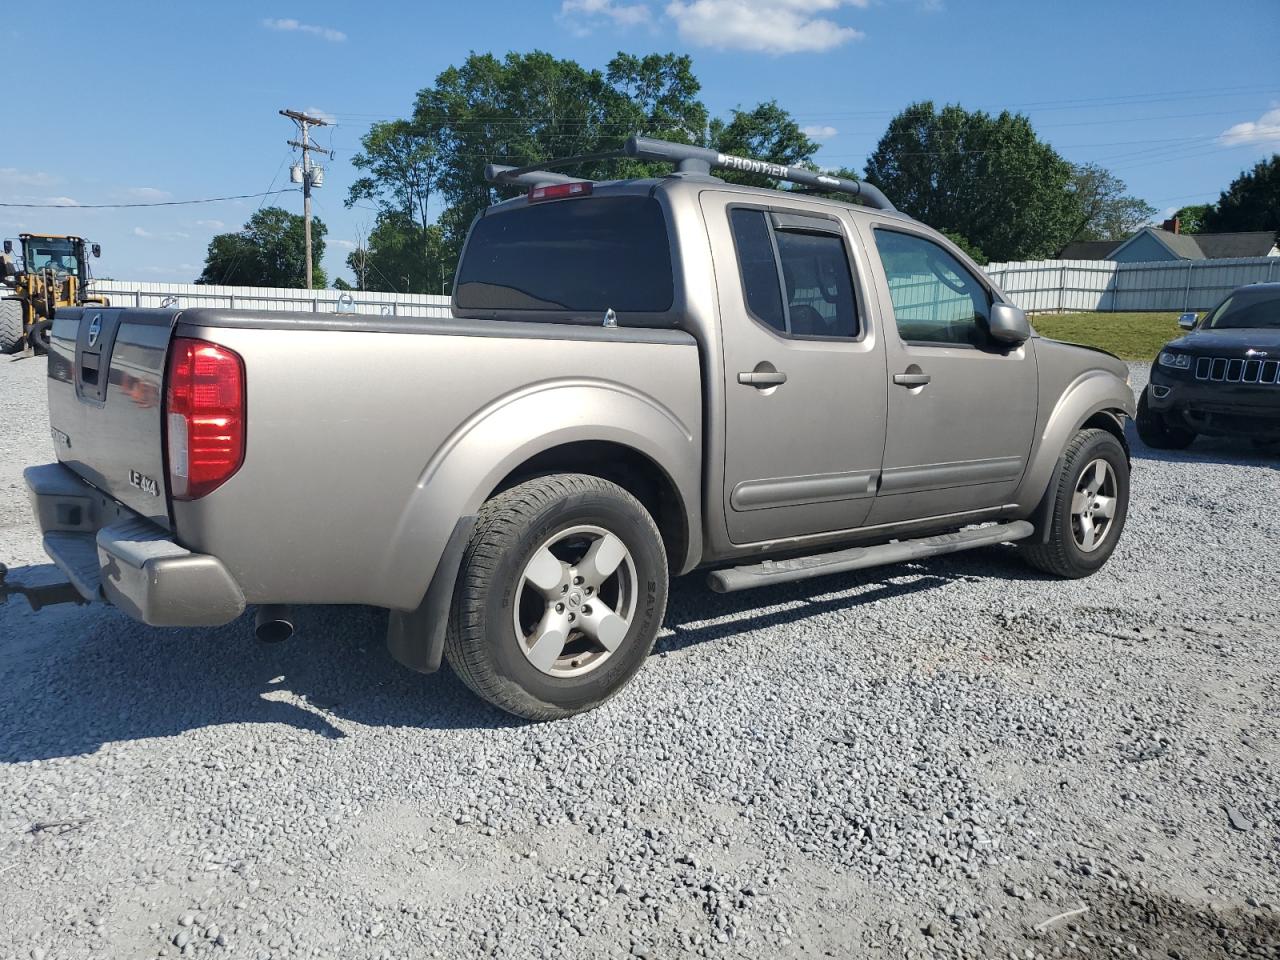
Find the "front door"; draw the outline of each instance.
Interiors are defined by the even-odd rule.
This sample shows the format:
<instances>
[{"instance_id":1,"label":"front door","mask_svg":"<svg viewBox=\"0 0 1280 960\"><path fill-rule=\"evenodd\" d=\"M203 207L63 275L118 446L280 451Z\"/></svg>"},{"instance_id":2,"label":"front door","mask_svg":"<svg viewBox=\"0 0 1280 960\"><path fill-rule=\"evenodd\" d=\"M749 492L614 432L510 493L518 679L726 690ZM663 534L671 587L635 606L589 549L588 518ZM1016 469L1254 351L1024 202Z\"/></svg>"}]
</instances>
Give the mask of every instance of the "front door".
<instances>
[{"instance_id":1,"label":"front door","mask_svg":"<svg viewBox=\"0 0 1280 960\"><path fill-rule=\"evenodd\" d=\"M881 340L865 306L871 300L854 267L860 260L853 238L839 218L778 204L742 203L740 195L705 192L701 198L711 242L721 311L726 433L724 500L730 541L744 544L854 528L865 522L876 492L883 448L886 405L885 361Z\"/></svg>"},{"instance_id":2,"label":"front door","mask_svg":"<svg viewBox=\"0 0 1280 960\"><path fill-rule=\"evenodd\" d=\"M875 524L953 515L1008 504L1023 475L1032 444L1037 414L1038 376L1032 342L1010 349L991 340L986 329L993 295L986 283L941 244L898 223L877 225L870 232L879 256L873 257L886 315L885 343L889 377L888 428L880 491L868 521Z\"/></svg>"}]
</instances>

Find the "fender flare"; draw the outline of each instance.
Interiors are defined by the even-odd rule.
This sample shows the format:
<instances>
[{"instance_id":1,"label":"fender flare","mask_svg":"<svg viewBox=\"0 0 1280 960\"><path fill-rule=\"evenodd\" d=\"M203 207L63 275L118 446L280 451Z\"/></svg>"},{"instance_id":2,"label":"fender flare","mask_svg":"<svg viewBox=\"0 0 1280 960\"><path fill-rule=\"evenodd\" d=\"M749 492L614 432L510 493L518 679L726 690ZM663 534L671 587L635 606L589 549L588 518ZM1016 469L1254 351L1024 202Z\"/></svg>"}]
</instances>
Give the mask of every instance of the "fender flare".
<instances>
[{"instance_id":1,"label":"fender flare","mask_svg":"<svg viewBox=\"0 0 1280 960\"><path fill-rule=\"evenodd\" d=\"M1028 543L1044 542L1043 537L1047 537L1047 515L1052 506L1052 493L1055 488L1061 456L1069 441L1089 419L1100 413L1112 417L1123 432L1123 417L1132 418L1137 412L1131 389L1114 373L1100 369L1092 369L1080 375L1062 392L1039 437L1033 457L1016 499L1025 506L1032 506L1030 517L1036 527L1036 533Z\"/></svg>"},{"instance_id":2,"label":"fender flare","mask_svg":"<svg viewBox=\"0 0 1280 960\"><path fill-rule=\"evenodd\" d=\"M580 441L610 441L643 454L666 473L678 495L688 535L686 557L672 558L672 570L684 570L701 552L701 440L699 424L690 424L654 397L619 383L591 378L565 378L534 383L497 398L463 422L444 441L428 460L402 513L380 571L408 610L417 607L434 579L436 569L458 519L475 515L500 482L520 465L539 453Z\"/></svg>"}]
</instances>

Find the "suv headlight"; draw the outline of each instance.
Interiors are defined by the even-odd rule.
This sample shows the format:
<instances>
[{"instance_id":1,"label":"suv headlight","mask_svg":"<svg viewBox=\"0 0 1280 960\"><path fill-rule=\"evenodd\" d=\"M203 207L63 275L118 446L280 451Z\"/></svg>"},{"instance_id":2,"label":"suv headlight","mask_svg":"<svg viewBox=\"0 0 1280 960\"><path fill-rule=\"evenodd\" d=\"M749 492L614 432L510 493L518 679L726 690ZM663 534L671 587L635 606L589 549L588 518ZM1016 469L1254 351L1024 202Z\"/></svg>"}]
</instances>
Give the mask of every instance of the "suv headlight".
<instances>
[{"instance_id":1,"label":"suv headlight","mask_svg":"<svg viewBox=\"0 0 1280 960\"><path fill-rule=\"evenodd\" d=\"M1189 369L1191 365L1191 356L1188 354L1176 353L1169 351L1163 351L1159 355L1158 360L1159 366L1169 367L1177 369Z\"/></svg>"}]
</instances>

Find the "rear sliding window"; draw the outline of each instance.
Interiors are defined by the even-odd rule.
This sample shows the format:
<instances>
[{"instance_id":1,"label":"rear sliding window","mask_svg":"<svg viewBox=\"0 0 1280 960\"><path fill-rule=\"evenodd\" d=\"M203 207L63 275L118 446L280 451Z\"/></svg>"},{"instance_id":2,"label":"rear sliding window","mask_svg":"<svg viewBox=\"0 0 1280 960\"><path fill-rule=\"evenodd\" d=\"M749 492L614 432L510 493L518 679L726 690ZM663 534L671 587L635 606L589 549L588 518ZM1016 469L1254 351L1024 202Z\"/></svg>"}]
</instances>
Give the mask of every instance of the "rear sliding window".
<instances>
[{"instance_id":1,"label":"rear sliding window","mask_svg":"<svg viewBox=\"0 0 1280 960\"><path fill-rule=\"evenodd\" d=\"M581 198L546 202L482 217L473 229L459 274L456 297L459 308L474 310L550 311L576 314L603 314L609 307L619 313L663 313L673 304L673 279L667 228L659 202L647 196Z\"/></svg>"}]
</instances>

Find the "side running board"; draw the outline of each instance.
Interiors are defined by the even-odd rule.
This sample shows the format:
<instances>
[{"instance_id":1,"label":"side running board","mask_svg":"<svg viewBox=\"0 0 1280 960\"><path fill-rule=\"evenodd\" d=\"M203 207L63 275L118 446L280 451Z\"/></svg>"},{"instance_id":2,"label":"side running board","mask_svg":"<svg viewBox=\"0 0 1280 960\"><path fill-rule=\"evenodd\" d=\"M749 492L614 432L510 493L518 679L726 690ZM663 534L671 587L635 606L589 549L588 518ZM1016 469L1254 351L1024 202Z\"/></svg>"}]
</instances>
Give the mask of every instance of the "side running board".
<instances>
[{"instance_id":1,"label":"side running board","mask_svg":"<svg viewBox=\"0 0 1280 960\"><path fill-rule=\"evenodd\" d=\"M920 539L895 541L886 544L854 548L781 560L767 560L760 563L712 571L708 576L708 584L715 591L725 593L896 563L1028 538L1034 533L1034 526L1028 521L1014 521L1007 523L969 529Z\"/></svg>"}]
</instances>

